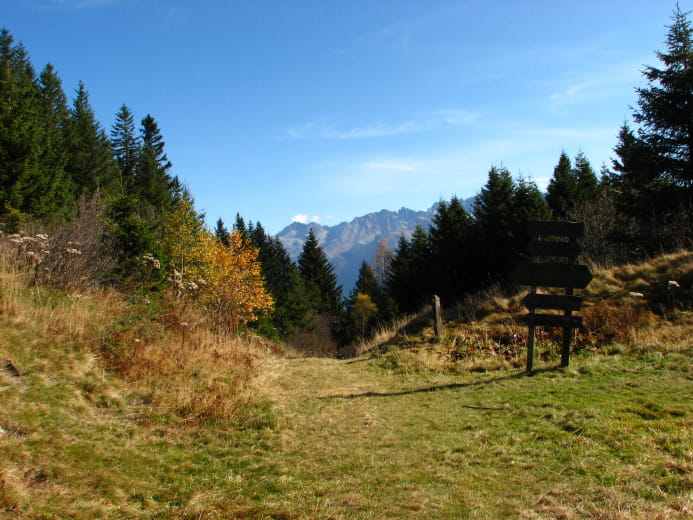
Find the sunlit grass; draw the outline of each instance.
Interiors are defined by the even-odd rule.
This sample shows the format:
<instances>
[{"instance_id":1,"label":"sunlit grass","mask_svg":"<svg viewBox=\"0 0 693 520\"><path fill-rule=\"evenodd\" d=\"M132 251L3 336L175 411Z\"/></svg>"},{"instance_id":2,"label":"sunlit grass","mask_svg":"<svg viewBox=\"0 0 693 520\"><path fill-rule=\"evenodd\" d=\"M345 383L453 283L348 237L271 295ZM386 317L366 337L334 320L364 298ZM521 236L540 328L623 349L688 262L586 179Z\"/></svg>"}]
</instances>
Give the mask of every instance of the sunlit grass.
<instances>
[{"instance_id":1,"label":"sunlit grass","mask_svg":"<svg viewBox=\"0 0 693 520\"><path fill-rule=\"evenodd\" d=\"M283 519L521 518L534 519L685 519L693 517L693 382L691 320L684 293L689 288L687 263L674 259L678 273L656 260L643 273L629 267L597 276L609 289L596 285L585 306L604 324L605 314L624 331L615 341L601 343L585 337L565 370L557 367L553 337L546 336L535 376L525 376L521 336L524 330L513 321L519 298L487 297L446 319L446 336L435 338L425 315L409 327L402 325L358 358L340 361L326 358L287 359L269 353L263 341L208 337L193 314L168 318L160 302L141 299L128 302L111 291L75 295L29 287L15 273L3 272L0 289L0 518ZM646 291L643 280L653 289L639 304L645 320L625 307L632 282ZM682 282L677 302L671 301L663 281L676 275ZM605 295L619 293L623 299L613 305Z\"/></svg>"}]
</instances>

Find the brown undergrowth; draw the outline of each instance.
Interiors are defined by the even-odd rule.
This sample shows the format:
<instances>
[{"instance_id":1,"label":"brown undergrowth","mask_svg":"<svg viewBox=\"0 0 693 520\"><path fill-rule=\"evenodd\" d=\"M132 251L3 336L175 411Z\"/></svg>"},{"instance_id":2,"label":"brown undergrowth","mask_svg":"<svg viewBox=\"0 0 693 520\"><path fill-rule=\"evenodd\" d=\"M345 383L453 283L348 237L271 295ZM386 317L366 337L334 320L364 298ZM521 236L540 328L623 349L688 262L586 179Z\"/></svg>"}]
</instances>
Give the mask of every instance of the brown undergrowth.
<instances>
[{"instance_id":1,"label":"brown undergrowth","mask_svg":"<svg viewBox=\"0 0 693 520\"><path fill-rule=\"evenodd\" d=\"M693 342L693 251L681 251L635 265L630 264L604 269L593 266L594 278L582 295L583 305L580 314L583 318L583 327L574 331L571 339L573 353L616 353L628 350L680 351L688 349ZM417 370L450 372L479 371L521 367L525 364L527 328L520 319L528 311L521 305L526 290L509 297L497 289L469 296L453 307L444 310L445 331L437 338L433 332L433 318L429 309L388 331L384 331L360 347L360 352L370 352L381 359L384 366L403 371ZM536 336L537 354L542 361L555 362L560 356L563 330L538 327Z\"/></svg>"},{"instance_id":2,"label":"brown undergrowth","mask_svg":"<svg viewBox=\"0 0 693 520\"><path fill-rule=\"evenodd\" d=\"M20 234L0 237L0 316L15 325L29 328L51 345L51 357L59 358L65 349L77 350L107 371L112 372L127 382L127 396L121 396L120 401L132 404L135 415L141 420L188 424L224 420L242 421L247 414L245 410L252 400L248 392L248 383L257 373L256 359L275 347L258 337L212 334L205 314L171 294L135 295L126 296L113 289L98 287L95 282L96 274L87 270L82 261L82 254L74 252L71 234L64 232L55 237L39 234L31 236ZM74 273L70 275L59 258L53 259L56 254L66 257L66 261L74 261ZM0 356L11 361L20 353L3 351Z\"/></svg>"}]
</instances>

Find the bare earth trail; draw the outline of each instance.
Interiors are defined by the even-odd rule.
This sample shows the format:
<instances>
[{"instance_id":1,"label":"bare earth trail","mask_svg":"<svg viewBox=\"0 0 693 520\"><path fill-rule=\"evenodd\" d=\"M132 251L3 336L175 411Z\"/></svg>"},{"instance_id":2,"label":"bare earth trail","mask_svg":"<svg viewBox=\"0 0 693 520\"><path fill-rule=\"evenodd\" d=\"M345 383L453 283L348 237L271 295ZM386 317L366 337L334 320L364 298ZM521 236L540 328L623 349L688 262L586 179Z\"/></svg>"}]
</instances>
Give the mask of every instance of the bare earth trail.
<instances>
[{"instance_id":1,"label":"bare earth trail","mask_svg":"<svg viewBox=\"0 0 693 520\"><path fill-rule=\"evenodd\" d=\"M479 518L643 518L686 518L691 506L687 463L675 462L671 454L682 454L685 462L691 454L685 447L691 437L691 402L685 395L693 395L693 379L683 373L641 363L617 366L606 362L578 361L567 370L546 370L528 378L521 370L484 374L443 374L397 373L383 368L373 359L338 360L319 358L288 359L271 357L264 360L257 386L275 403L279 423L271 437L272 449L262 455L266 471L259 472L272 493L261 497L254 518L326 519ZM673 468L676 485L669 494L649 496L659 485L664 468Z\"/></svg>"}]
</instances>

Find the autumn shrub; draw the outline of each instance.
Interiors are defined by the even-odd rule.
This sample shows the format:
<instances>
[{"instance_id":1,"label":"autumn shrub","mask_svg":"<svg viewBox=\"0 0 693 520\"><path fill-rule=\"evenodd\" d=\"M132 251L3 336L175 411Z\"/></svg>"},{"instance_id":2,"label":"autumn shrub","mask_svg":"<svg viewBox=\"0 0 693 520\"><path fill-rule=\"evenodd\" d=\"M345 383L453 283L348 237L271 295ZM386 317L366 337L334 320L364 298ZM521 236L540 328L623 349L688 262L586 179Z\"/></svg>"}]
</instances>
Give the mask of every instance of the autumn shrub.
<instances>
[{"instance_id":1,"label":"autumn shrub","mask_svg":"<svg viewBox=\"0 0 693 520\"><path fill-rule=\"evenodd\" d=\"M211 328L219 337L237 334L240 325L257 319L273 308L273 300L265 288L258 259L258 250L237 232L229 234L228 244L224 244L207 229L202 226L190 202L182 201L179 206L169 217L165 225L163 248L168 259L172 294L179 300L181 313L191 304L204 308Z\"/></svg>"}]
</instances>

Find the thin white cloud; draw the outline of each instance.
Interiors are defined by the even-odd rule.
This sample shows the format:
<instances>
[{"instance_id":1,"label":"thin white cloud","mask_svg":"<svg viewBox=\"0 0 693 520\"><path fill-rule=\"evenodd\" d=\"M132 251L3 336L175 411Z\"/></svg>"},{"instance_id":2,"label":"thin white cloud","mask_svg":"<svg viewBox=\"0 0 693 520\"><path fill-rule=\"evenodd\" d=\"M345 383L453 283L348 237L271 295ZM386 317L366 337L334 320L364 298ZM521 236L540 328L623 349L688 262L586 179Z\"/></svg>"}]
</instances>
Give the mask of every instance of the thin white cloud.
<instances>
[{"instance_id":1,"label":"thin white cloud","mask_svg":"<svg viewBox=\"0 0 693 520\"><path fill-rule=\"evenodd\" d=\"M417 169L414 165L403 162L384 161L382 162L366 162L362 163L362 166L367 169L374 170L381 170L402 171L414 171Z\"/></svg>"},{"instance_id":2,"label":"thin white cloud","mask_svg":"<svg viewBox=\"0 0 693 520\"><path fill-rule=\"evenodd\" d=\"M470 112L458 109L447 109L434 111L396 124L377 123L346 129L341 129L328 120L314 120L288 129L282 139L359 139L381 137L416 133L436 130L445 127L468 124L474 121L479 116Z\"/></svg>"},{"instance_id":3,"label":"thin white cloud","mask_svg":"<svg viewBox=\"0 0 693 520\"><path fill-rule=\"evenodd\" d=\"M81 9L96 8L114 4L118 2L118 0L44 0L37 4L38 8L59 9L63 8L70 9Z\"/></svg>"}]
</instances>

